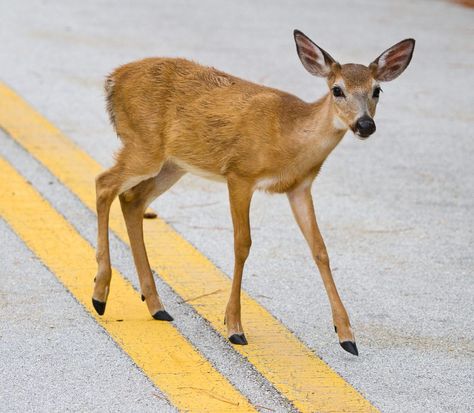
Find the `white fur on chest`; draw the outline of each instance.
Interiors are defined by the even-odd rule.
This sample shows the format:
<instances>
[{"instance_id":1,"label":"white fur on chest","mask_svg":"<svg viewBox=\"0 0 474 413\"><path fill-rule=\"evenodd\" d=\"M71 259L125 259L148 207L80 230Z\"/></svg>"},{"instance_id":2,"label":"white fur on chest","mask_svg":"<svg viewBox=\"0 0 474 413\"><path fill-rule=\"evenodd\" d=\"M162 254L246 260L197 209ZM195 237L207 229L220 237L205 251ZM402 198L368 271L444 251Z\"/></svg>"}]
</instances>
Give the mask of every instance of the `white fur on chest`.
<instances>
[{"instance_id":1,"label":"white fur on chest","mask_svg":"<svg viewBox=\"0 0 474 413\"><path fill-rule=\"evenodd\" d=\"M257 181L254 186L254 190L259 190L266 191L270 189L276 185L280 182L279 178L275 177L266 177L258 180Z\"/></svg>"}]
</instances>

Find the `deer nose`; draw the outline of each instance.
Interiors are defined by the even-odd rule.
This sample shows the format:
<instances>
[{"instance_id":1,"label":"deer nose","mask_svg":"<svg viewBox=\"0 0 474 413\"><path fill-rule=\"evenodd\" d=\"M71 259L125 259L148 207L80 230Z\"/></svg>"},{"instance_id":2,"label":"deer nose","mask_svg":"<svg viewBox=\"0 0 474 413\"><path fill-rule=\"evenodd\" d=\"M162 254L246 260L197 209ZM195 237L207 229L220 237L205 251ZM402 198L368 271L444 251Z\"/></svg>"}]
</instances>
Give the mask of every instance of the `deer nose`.
<instances>
[{"instance_id":1,"label":"deer nose","mask_svg":"<svg viewBox=\"0 0 474 413\"><path fill-rule=\"evenodd\" d=\"M364 138L369 136L375 132L376 128L375 122L374 122L372 118L366 115L363 116L357 120L356 125L356 132L359 136L364 137Z\"/></svg>"}]
</instances>

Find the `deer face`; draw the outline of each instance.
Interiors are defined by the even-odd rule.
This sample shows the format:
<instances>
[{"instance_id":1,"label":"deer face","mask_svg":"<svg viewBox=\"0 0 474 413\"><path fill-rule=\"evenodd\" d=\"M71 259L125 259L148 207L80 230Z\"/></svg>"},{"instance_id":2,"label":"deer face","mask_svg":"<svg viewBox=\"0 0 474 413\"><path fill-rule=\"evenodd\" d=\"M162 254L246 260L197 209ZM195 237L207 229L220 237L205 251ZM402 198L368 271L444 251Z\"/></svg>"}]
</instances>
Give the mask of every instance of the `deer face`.
<instances>
[{"instance_id":1,"label":"deer face","mask_svg":"<svg viewBox=\"0 0 474 413\"><path fill-rule=\"evenodd\" d=\"M294 35L298 54L303 65L312 75L326 77L330 91L335 116L334 123L340 127L350 129L363 140L374 133L376 129L374 117L381 90L380 82L393 80L403 72L410 62L413 53L415 41L411 39L404 40L388 49L384 52L368 66L356 64L348 64L340 65L326 52L314 43L302 33L295 29Z\"/></svg>"},{"instance_id":2,"label":"deer face","mask_svg":"<svg viewBox=\"0 0 474 413\"><path fill-rule=\"evenodd\" d=\"M381 90L379 82L374 79L369 68L362 65L350 64L340 66L336 66L331 77L327 80L330 88L337 120L349 128L357 135L362 138L366 138L376 131L375 123L373 119Z\"/></svg>"}]
</instances>

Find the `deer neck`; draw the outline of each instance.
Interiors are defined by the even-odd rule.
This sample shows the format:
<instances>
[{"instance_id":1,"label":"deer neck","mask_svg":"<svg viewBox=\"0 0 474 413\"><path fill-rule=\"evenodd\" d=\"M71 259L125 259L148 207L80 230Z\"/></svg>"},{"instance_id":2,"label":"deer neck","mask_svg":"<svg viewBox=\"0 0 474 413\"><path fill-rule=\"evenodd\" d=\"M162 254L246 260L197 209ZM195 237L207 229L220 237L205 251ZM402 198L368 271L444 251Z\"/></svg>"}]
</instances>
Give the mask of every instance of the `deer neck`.
<instances>
[{"instance_id":1,"label":"deer neck","mask_svg":"<svg viewBox=\"0 0 474 413\"><path fill-rule=\"evenodd\" d=\"M322 163L325 159L341 140L348 129L337 116L334 109L331 95L327 94L317 101L308 105L308 111L297 121L297 125L294 131L294 137L301 146L300 149L317 163Z\"/></svg>"}]
</instances>

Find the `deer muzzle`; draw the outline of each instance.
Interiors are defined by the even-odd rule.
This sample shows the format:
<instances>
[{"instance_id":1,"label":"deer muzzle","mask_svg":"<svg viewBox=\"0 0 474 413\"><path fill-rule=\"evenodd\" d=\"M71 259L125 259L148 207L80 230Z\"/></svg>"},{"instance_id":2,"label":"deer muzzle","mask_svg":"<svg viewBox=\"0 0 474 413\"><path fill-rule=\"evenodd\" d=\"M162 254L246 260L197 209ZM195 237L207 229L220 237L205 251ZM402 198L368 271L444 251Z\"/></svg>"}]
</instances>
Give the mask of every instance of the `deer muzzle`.
<instances>
[{"instance_id":1,"label":"deer muzzle","mask_svg":"<svg viewBox=\"0 0 474 413\"><path fill-rule=\"evenodd\" d=\"M362 138L366 138L373 134L376 130L376 126L374 120L370 117L367 115L363 116L357 120L355 127L355 134Z\"/></svg>"}]
</instances>

